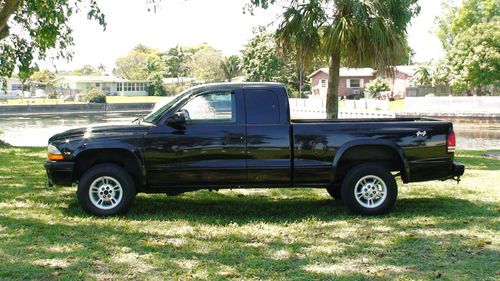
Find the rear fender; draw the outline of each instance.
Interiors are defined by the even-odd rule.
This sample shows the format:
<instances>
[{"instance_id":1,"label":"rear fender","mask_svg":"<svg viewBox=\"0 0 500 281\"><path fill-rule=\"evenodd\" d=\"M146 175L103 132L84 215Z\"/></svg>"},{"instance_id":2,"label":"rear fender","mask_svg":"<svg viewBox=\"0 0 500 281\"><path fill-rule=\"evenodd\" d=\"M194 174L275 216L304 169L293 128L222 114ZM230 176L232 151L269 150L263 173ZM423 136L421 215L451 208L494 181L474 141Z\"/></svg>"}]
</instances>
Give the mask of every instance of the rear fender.
<instances>
[{"instance_id":1,"label":"rear fender","mask_svg":"<svg viewBox=\"0 0 500 281\"><path fill-rule=\"evenodd\" d=\"M379 146L389 148L395 152L399 157L400 163L402 168L401 175L402 179L405 183L409 182L410 172L409 165L404 152L402 148L393 142L392 141L376 139L359 139L361 140L356 140L346 143L339 148L335 154L332 164L332 170L330 178L330 184L333 184L336 178L336 174L338 169L339 164L346 152L357 147L366 146Z\"/></svg>"}]
</instances>

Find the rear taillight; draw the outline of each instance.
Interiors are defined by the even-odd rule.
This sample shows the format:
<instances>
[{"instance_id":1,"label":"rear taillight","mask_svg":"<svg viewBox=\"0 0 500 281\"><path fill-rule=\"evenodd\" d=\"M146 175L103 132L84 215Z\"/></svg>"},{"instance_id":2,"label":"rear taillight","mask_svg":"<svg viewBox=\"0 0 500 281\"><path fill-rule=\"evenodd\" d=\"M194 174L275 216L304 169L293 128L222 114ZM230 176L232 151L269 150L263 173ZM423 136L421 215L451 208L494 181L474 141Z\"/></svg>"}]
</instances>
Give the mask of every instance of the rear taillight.
<instances>
[{"instance_id":1,"label":"rear taillight","mask_svg":"<svg viewBox=\"0 0 500 281\"><path fill-rule=\"evenodd\" d=\"M447 139L447 151L450 153L455 152L456 140L455 134L453 131L449 133Z\"/></svg>"}]
</instances>

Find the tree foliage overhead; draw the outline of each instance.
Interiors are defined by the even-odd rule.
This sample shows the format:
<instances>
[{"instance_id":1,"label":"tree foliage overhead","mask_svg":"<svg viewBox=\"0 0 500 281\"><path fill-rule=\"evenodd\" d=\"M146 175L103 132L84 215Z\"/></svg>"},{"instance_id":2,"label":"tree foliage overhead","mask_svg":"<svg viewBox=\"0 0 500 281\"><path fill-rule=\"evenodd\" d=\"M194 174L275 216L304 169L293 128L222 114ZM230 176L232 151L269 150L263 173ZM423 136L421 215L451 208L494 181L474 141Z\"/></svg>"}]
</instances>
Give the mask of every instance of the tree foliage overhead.
<instances>
[{"instance_id":1,"label":"tree foliage overhead","mask_svg":"<svg viewBox=\"0 0 500 281\"><path fill-rule=\"evenodd\" d=\"M339 73L341 61L348 67L371 66L381 70L388 70L390 65L395 65L407 47L406 30L412 17L418 13L420 9L416 0L316 0L305 1L297 0L281 1L286 3L283 14L283 20L280 24L277 31L277 39L281 48L295 53L298 62L306 66L317 56L329 58L329 76L327 96L327 113L330 118L336 118L338 111L338 95ZM250 0L251 5L266 8L269 4L274 4L276 0Z\"/></svg>"},{"instance_id":2,"label":"tree foliage overhead","mask_svg":"<svg viewBox=\"0 0 500 281\"><path fill-rule=\"evenodd\" d=\"M19 72L19 77L27 79L37 68L35 61L50 57L71 59L72 54L68 47L73 46L73 37L72 30L68 24L70 17L77 12L86 11L88 19L96 20L101 26L106 27L105 17L100 10L95 0L0 0L0 76L6 76L10 77L16 68Z\"/></svg>"},{"instance_id":3,"label":"tree foliage overhead","mask_svg":"<svg viewBox=\"0 0 500 281\"><path fill-rule=\"evenodd\" d=\"M441 41L443 46L446 50L450 49L453 44L455 38L461 33L466 31L471 27L476 24L500 21L500 3L496 0L465 0L460 7L455 6L453 1L447 0L442 3L442 7L444 11L442 15L436 19L437 27L437 36Z\"/></svg>"}]
</instances>

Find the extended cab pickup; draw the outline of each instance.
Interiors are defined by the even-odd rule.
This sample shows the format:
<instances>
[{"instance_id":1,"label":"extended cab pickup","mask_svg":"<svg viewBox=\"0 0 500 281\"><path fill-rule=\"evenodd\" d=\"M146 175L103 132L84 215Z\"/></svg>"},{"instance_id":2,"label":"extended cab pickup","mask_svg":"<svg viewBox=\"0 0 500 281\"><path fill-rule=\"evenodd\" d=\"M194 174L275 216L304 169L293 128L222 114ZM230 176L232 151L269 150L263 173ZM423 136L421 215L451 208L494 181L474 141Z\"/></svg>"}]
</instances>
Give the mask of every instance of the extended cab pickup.
<instances>
[{"instance_id":1,"label":"extended cab pickup","mask_svg":"<svg viewBox=\"0 0 500 281\"><path fill-rule=\"evenodd\" d=\"M45 165L50 184L67 185L78 182L77 197L84 211L99 215L112 215L125 212L130 208L137 192L174 194L201 189L265 187L323 187L336 199L342 199L350 212L370 215L388 212L396 202L397 188L395 177L400 176L404 183L433 180L458 179L464 172L464 166L454 161L455 137L451 122L427 119L291 120L287 92L283 85L275 83L223 83L198 86L185 91L144 117L127 124L92 126L69 130L51 137L48 146L48 159Z\"/></svg>"}]
</instances>

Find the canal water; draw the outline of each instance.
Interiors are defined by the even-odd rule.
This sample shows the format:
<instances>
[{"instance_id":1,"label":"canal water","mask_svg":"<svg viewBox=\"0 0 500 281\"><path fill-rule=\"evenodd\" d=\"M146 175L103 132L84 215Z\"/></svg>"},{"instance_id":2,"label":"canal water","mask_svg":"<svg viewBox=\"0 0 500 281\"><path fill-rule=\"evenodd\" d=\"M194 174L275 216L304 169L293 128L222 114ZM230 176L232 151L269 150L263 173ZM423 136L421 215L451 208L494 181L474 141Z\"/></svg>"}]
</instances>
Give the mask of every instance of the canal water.
<instances>
[{"instance_id":1,"label":"canal water","mask_svg":"<svg viewBox=\"0 0 500 281\"><path fill-rule=\"evenodd\" d=\"M0 116L0 140L14 146L46 146L48 138L54 134L64 131L71 128L86 126L93 123L115 123L132 122L136 117L147 114L149 112L108 112L104 113L83 113L61 114L34 115L26 116ZM500 149L500 126L488 126L472 124L468 125L458 124L454 126L457 139L457 149Z\"/></svg>"}]
</instances>

